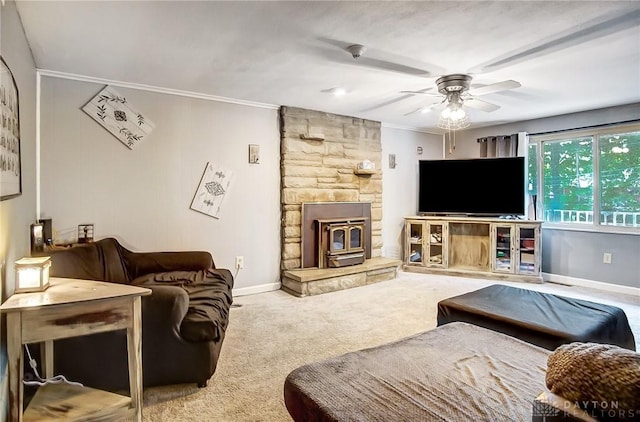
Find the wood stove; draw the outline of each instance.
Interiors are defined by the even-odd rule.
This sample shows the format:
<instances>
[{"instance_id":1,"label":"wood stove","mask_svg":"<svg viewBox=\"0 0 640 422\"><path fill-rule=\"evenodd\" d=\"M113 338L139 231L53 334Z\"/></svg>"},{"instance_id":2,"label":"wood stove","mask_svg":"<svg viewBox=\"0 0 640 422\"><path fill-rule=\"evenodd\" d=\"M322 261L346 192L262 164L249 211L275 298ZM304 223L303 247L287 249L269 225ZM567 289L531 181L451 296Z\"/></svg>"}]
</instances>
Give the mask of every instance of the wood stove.
<instances>
[{"instance_id":1,"label":"wood stove","mask_svg":"<svg viewBox=\"0 0 640 422\"><path fill-rule=\"evenodd\" d=\"M332 268L361 264L365 261L365 250L366 246L365 233L365 226L368 218L364 217L349 219L340 218L334 219L317 219L318 251L318 264L319 268Z\"/></svg>"}]
</instances>

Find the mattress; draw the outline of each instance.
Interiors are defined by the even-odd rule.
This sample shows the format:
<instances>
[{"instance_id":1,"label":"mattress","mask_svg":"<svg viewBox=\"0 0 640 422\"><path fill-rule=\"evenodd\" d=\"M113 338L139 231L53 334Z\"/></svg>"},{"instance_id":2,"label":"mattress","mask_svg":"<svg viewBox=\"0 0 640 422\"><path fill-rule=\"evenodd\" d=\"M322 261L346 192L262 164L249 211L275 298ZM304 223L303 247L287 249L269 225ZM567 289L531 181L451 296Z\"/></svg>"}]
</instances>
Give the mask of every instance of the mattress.
<instances>
[{"instance_id":1,"label":"mattress","mask_svg":"<svg viewBox=\"0 0 640 422\"><path fill-rule=\"evenodd\" d=\"M463 322L454 322L395 342L346 354L299 367L288 375L284 384L285 404L294 421L527 421L531 421L533 400L545 387L546 362L550 352L539 347L497 332Z\"/></svg>"}]
</instances>

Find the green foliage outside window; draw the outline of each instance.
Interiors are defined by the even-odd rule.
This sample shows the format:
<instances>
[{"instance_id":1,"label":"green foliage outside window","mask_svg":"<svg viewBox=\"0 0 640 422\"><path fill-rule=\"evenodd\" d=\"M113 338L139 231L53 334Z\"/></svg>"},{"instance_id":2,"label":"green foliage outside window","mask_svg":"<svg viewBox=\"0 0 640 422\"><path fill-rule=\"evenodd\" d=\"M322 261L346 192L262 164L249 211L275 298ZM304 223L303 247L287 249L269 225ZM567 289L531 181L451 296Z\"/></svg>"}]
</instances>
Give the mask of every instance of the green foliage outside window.
<instances>
[{"instance_id":1,"label":"green foliage outside window","mask_svg":"<svg viewBox=\"0 0 640 422\"><path fill-rule=\"evenodd\" d=\"M640 132L627 133L599 136L600 178L600 224L628 225L640 224L640 216L633 217L630 213L640 213Z\"/></svg>"},{"instance_id":2,"label":"green foliage outside window","mask_svg":"<svg viewBox=\"0 0 640 422\"><path fill-rule=\"evenodd\" d=\"M542 155L543 190L544 194L543 201L545 212L545 220L556 222L590 222L589 212L593 210L593 162L592 158L593 144L593 138L589 137L559 140L544 143Z\"/></svg>"}]
</instances>

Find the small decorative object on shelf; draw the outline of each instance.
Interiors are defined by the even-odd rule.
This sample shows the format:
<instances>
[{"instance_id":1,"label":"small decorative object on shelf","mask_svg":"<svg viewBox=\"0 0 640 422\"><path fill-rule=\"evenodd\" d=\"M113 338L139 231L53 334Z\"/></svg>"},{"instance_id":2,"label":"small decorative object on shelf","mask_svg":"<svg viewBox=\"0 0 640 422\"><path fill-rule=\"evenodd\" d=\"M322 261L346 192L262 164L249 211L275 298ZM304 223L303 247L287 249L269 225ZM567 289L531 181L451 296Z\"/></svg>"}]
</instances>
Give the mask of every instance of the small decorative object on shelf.
<instances>
[{"instance_id":1,"label":"small decorative object on shelf","mask_svg":"<svg viewBox=\"0 0 640 422\"><path fill-rule=\"evenodd\" d=\"M49 286L49 269L51 265L50 257L46 256L47 257L25 257L15 262L16 278L16 284L15 293L34 292L46 290Z\"/></svg>"},{"instance_id":2,"label":"small decorative object on shelf","mask_svg":"<svg viewBox=\"0 0 640 422\"><path fill-rule=\"evenodd\" d=\"M45 247L44 234L44 225L41 223L35 223L30 225L30 238L31 254L39 254L43 252Z\"/></svg>"},{"instance_id":3,"label":"small decorative object on shelf","mask_svg":"<svg viewBox=\"0 0 640 422\"><path fill-rule=\"evenodd\" d=\"M94 224L79 224L78 227L78 243L88 243L93 242L94 238Z\"/></svg>"},{"instance_id":4,"label":"small decorative object on shelf","mask_svg":"<svg viewBox=\"0 0 640 422\"><path fill-rule=\"evenodd\" d=\"M375 163L368 160L361 161L363 162L358 163L357 168L360 170L375 170Z\"/></svg>"},{"instance_id":5,"label":"small decorative object on shelf","mask_svg":"<svg viewBox=\"0 0 640 422\"><path fill-rule=\"evenodd\" d=\"M354 174L359 175L372 175L376 173L375 164L375 163L368 160L365 160L359 163L358 162L356 169L354 170Z\"/></svg>"},{"instance_id":6,"label":"small decorative object on shelf","mask_svg":"<svg viewBox=\"0 0 640 422\"><path fill-rule=\"evenodd\" d=\"M441 243L442 241L442 234L440 233L431 233L430 240L431 243Z\"/></svg>"}]
</instances>

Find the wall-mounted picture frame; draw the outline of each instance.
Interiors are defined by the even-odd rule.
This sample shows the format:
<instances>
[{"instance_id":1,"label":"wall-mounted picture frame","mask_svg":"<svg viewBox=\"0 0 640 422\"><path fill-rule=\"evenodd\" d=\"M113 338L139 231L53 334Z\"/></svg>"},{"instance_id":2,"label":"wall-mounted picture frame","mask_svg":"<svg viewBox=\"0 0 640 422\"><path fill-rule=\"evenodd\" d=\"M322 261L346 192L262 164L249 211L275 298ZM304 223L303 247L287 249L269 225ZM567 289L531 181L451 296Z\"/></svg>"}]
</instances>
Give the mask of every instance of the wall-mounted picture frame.
<instances>
[{"instance_id":1,"label":"wall-mounted picture frame","mask_svg":"<svg viewBox=\"0 0 640 422\"><path fill-rule=\"evenodd\" d=\"M397 164L396 159L396 154L389 154L389 168L391 169L395 169Z\"/></svg>"},{"instance_id":2,"label":"wall-mounted picture frame","mask_svg":"<svg viewBox=\"0 0 640 422\"><path fill-rule=\"evenodd\" d=\"M111 86L106 86L82 108L83 111L108 131L128 148L132 149L145 139L155 129L155 124L145 116L124 96L117 91Z\"/></svg>"},{"instance_id":3,"label":"wall-mounted picture frame","mask_svg":"<svg viewBox=\"0 0 640 422\"><path fill-rule=\"evenodd\" d=\"M254 164L259 164L260 152L260 146L256 144L249 144L249 163Z\"/></svg>"},{"instance_id":4,"label":"wall-mounted picture frame","mask_svg":"<svg viewBox=\"0 0 640 422\"><path fill-rule=\"evenodd\" d=\"M190 208L195 211L202 213L215 218L219 218L220 209L223 201L229 189L233 173L229 170L209 162L206 165L196 192L193 198Z\"/></svg>"},{"instance_id":5,"label":"wall-mounted picture frame","mask_svg":"<svg viewBox=\"0 0 640 422\"><path fill-rule=\"evenodd\" d=\"M4 200L12 198L22 194L21 161L20 128L19 115L19 96L17 84L8 66L2 57L0 57L0 166L0 200Z\"/></svg>"}]
</instances>

